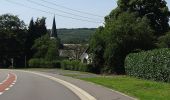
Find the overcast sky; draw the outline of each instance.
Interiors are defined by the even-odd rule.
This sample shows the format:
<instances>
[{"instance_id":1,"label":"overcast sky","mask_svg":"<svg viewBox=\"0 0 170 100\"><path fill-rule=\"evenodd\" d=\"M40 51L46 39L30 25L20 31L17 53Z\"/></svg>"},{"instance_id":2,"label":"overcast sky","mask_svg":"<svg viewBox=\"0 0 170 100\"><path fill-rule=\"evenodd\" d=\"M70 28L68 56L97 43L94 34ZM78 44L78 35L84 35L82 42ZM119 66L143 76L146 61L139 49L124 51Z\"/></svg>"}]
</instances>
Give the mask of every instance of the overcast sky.
<instances>
[{"instance_id":1,"label":"overcast sky","mask_svg":"<svg viewBox=\"0 0 170 100\"><path fill-rule=\"evenodd\" d=\"M57 29L58 28L95 28L99 26L104 22L104 18L103 17L109 14L111 10L115 8L117 6L116 1L117 0L0 0L0 14L10 13L16 15L18 15L20 19L24 20L24 22L28 25L32 16L35 20L37 17L41 17L43 16L47 18L46 22L48 28L51 28L52 24L52 20L55 13ZM168 2L168 6L170 7L170 2L169 0L165 0ZM15 4L15 2L19 3L20 4ZM23 5L18 5L21 4Z\"/></svg>"}]
</instances>

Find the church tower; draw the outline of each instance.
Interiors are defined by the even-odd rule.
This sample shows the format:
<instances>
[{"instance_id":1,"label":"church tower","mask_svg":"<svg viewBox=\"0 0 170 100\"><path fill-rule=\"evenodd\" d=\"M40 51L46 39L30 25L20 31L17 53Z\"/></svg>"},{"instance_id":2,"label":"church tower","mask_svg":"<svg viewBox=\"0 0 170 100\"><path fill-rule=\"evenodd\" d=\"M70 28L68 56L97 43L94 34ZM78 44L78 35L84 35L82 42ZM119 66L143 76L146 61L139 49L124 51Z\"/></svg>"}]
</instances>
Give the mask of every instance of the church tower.
<instances>
[{"instance_id":1,"label":"church tower","mask_svg":"<svg viewBox=\"0 0 170 100\"><path fill-rule=\"evenodd\" d=\"M58 38L57 33L56 24L55 20L55 16L54 16L52 28L50 36L50 38Z\"/></svg>"}]
</instances>

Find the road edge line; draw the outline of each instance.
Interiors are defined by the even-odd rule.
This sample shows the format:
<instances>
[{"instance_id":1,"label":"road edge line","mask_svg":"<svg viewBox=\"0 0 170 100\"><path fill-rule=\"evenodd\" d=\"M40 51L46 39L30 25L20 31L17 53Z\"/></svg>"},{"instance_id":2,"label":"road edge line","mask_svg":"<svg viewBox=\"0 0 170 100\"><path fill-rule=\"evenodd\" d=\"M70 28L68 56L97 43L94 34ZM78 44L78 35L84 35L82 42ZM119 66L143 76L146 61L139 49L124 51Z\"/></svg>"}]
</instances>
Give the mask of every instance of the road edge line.
<instances>
[{"instance_id":1,"label":"road edge line","mask_svg":"<svg viewBox=\"0 0 170 100\"><path fill-rule=\"evenodd\" d=\"M27 71L17 70L17 71L30 73L40 76L44 77L59 83L61 84L70 90L74 93L82 100L97 100L97 99L88 93L84 90L80 88L75 85L61 79L48 75L37 72L31 71Z\"/></svg>"}]
</instances>

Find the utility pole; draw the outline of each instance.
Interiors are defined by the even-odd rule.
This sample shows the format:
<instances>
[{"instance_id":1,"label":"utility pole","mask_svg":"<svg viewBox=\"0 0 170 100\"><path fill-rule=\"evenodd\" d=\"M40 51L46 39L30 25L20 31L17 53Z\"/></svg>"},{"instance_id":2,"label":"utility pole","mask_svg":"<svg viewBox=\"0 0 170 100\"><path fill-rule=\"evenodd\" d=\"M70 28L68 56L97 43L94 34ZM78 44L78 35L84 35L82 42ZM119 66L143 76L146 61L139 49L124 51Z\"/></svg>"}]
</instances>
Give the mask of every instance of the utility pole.
<instances>
[{"instance_id":1,"label":"utility pole","mask_svg":"<svg viewBox=\"0 0 170 100\"><path fill-rule=\"evenodd\" d=\"M25 56L25 69L27 66L27 56Z\"/></svg>"},{"instance_id":2,"label":"utility pole","mask_svg":"<svg viewBox=\"0 0 170 100\"><path fill-rule=\"evenodd\" d=\"M11 66L13 70L14 66L14 58L11 58L11 62L12 66Z\"/></svg>"}]
</instances>

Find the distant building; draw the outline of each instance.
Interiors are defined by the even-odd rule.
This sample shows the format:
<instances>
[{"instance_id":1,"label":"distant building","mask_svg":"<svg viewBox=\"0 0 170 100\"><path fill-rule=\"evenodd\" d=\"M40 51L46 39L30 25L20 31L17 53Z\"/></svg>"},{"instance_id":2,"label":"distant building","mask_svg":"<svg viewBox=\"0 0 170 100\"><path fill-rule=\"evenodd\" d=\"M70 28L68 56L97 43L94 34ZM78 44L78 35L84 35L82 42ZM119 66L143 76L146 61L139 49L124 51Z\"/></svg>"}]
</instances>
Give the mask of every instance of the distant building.
<instances>
[{"instance_id":1,"label":"distant building","mask_svg":"<svg viewBox=\"0 0 170 100\"><path fill-rule=\"evenodd\" d=\"M88 52L87 54L88 49L86 48L88 48L88 44L84 45L80 44L61 44L59 52L59 56L62 57L67 58L73 60L81 60L81 62L89 64L91 62L89 58L90 58ZM55 16L54 16L52 28L50 35L50 37L51 39L58 38L57 31L56 27Z\"/></svg>"},{"instance_id":2,"label":"distant building","mask_svg":"<svg viewBox=\"0 0 170 100\"><path fill-rule=\"evenodd\" d=\"M56 24L55 20L55 16L54 16L52 28L50 36L50 38L58 38L57 33Z\"/></svg>"},{"instance_id":3,"label":"distant building","mask_svg":"<svg viewBox=\"0 0 170 100\"><path fill-rule=\"evenodd\" d=\"M87 49L86 49L80 57L81 62L87 64L91 64L92 62L92 56L89 52L89 48Z\"/></svg>"},{"instance_id":4,"label":"distant building","mask_svg":"<svg viewBox=\"0 0 170 100\"><path fill-rule=\"evenodd\" d=\"M74 44L63 44L63 48L60 49L59 52L60 57L64 57L75 60L79 60L83 52L86 50L87 46L88 45Z\"/></svg>"}]
</instances>

